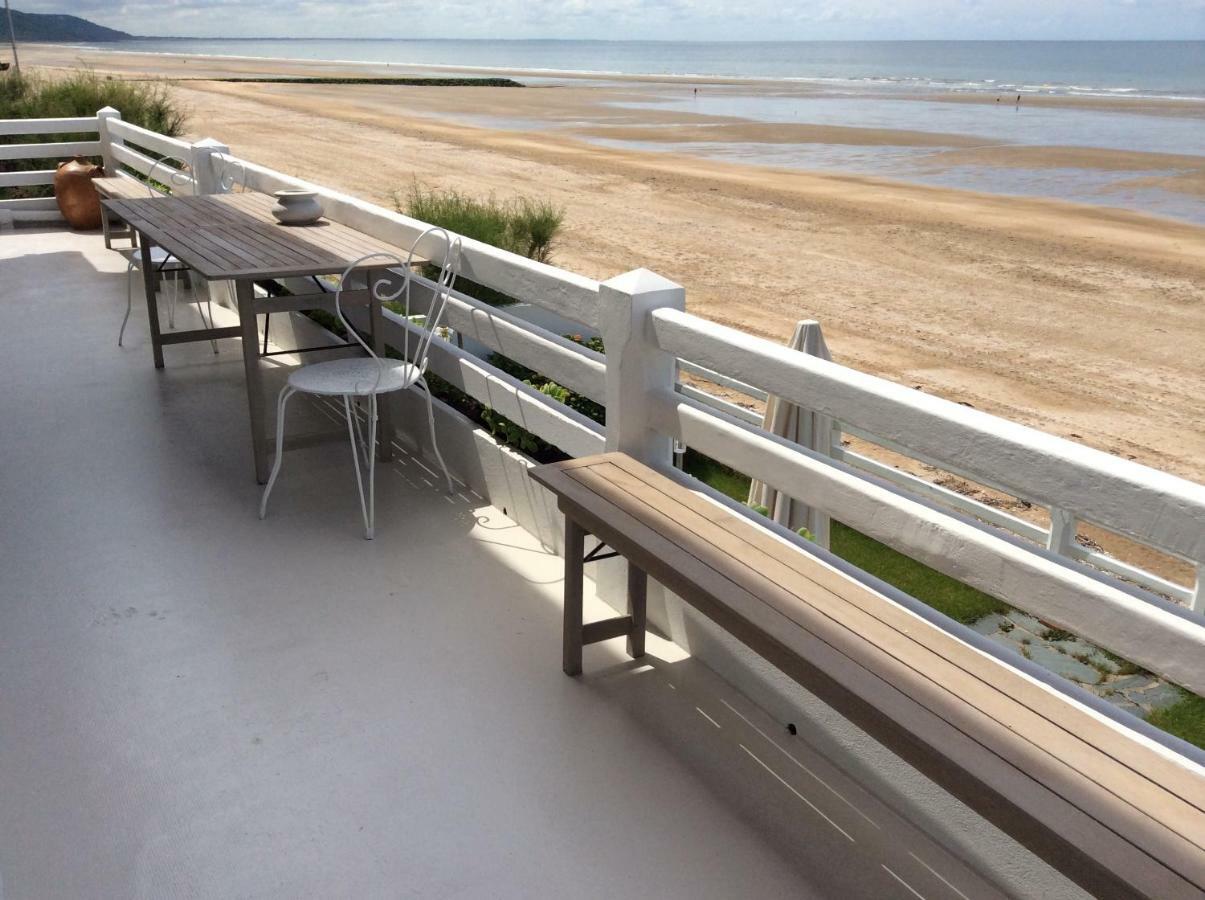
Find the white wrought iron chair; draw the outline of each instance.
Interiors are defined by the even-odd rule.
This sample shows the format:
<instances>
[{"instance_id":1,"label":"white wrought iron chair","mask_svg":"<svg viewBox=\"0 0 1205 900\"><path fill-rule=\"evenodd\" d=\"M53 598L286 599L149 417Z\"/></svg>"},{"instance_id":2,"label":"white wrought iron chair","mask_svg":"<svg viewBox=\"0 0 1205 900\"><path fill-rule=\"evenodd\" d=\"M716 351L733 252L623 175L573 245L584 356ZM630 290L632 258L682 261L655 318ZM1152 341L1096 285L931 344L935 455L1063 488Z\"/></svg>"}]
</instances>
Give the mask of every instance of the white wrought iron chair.
<instances>
[{"instance_id":1,"label":"white wrought iron chair","mask_svg":"<svg viewBox=\"0 0 1205 900\"><path fill-rule=\"evenodd\" d=\"M153 246L150 251L151 263L157 275L172 275L170 279L163 279L171 286L168 302L168 323L170 328L175 328L175 316L179 295L181 278L187 276L189 267L159 246ZM166 179L165 184L170 188L183 187L191 183L184 170L191 168L187 162L177 157L164 157L155 161L147 173L147 195L152 198L162 196L153 183L161 167ZM141 272L142 265L141 248L136 246L117 249L127 260L127 306L119 332L118 346L123 347L124 334L132 309L133 285L136 273ZM209 315L207 319L198 302L197 309L205 328L213 328L212 302L207 296L205 302ZM197 302L195 287L189 278L189 288L192 293L193 303ZM214 354L219 353L216 341L210 341Z\"/></svg>"},{"instance_id":2,"label":"white wrought iron chair","mask_svg":"<svg viewBox=\"0 0 1205 900\"><path fill-rule=\"evenodd\" d=\"M266 518L268 501L282 465L285 411L288 401L296 392L343 398L366 539L374 538L375 512L375 466L379 395L407 389L420 390L425 396L433 452L443 472L449 495L454 486L437 444L431 391L425 380L429 350L455 282L461 250L461 239L438 227L426 229L414 242L405 261L385 253L369 254L355 261L342 274L334 297L337 319L369 356L335 360L304 366L292 372L277 401L276 457L261 500L259 518ZM386 292L386 278L381 278L368 285L372 300L384 303L404 298L405 328L401 359L378 357L342 314L341 297L353 272L370 260L381 260L381 268L395 266L402 271L403 285L391 294ZM411 289L416 277L411 266L419 243L430 235L443 235L444 254L421 328L411 310ZM359 415L353 412L353 399L368 398L368 433L365 437ZM367 489L361 469L361 458L367 470Z\"/></svg>"}]
</instances>

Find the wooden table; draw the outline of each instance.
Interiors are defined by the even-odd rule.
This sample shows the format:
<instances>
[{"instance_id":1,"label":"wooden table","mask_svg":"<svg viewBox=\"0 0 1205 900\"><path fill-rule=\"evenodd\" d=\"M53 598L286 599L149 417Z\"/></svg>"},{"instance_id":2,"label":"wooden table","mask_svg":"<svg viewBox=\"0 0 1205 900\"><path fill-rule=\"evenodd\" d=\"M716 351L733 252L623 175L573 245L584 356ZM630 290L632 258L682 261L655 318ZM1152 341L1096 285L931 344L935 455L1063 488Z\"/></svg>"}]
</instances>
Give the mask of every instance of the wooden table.
<instances>
[{"instance_id":1,"label":"wooden table","mask_svg":"<svg viewBox=\"0 0 1205 900\"><path fill-rule=\"evenodd\" d=\"M288 277L340 274L362 256L379 252L404 260L409 252L351 228L325 219L311 226L283 226L270 214L274 199L259 192L204 196L175 196L103 199L103 206L128 224L138 235L148 308L148 317L155 367L164 368L163 345L241 336L256 477L259 484L266 482L269 460L256 314L321 309L333 311L333 295L322 290L311 294L256 298L255 282ZM189 330L165 335L160 331L151 248L157 244L210 282L233 282L240 322L237 326ZM343 292L344 305L369 305L374 352L384 354L380 323L380 304L365 289ZM382 409L380 458L388 458L391 432ZM358 268L366 270L387 268L387 261L370 261ZM292 440L287 445L296 447L307 441ZM414 258L416 266L427 260Z\"/></svg>"}]
</instances>

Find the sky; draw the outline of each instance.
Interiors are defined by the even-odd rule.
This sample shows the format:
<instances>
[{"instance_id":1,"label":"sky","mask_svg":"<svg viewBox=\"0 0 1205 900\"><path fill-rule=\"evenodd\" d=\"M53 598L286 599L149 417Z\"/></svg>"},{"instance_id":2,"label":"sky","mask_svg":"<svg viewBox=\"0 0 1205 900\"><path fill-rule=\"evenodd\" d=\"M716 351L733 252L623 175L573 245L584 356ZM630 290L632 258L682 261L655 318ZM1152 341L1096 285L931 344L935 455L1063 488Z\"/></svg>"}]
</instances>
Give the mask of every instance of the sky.
<instances>
[{"instance_id":1,"label":"sky","mask_svg":"<svg viewBox=\"0 0 1205 900\"><path fill-rule=\"evenodd\" d=\"M1046 39L1205 39L1205 0L322 0L16 0L15 7L26 12L68 12L133 34L208 37L264 37L563 38L699 40Z\"/></svg>"}]
</instances>

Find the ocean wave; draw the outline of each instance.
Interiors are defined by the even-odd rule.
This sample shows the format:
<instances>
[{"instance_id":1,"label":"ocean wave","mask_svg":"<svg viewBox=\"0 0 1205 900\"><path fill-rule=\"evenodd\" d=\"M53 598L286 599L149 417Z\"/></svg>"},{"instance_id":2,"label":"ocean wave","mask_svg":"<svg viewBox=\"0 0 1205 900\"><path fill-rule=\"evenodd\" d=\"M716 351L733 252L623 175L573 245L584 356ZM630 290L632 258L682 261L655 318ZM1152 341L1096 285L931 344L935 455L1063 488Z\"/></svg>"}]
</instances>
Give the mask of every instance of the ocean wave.
<instances>
[{"instance_id":1,"label":"ocean wave","mask_svg":"<svg viewBox=\"0 0 1205 900\"><path fill-rule=\"evenodd\" d=\"M1205 95L1177 90L1164 91L1127 86L1069 84L1058 82L1024 83L1001 81L993 78L973 79L944 78L926 75L777 75L730 72L666 72L514 65L474 65L403 60L350 59L219 53L139 48L137 40L114 45L80 43L63 45L103 53L133 52L156 56L201 59L215 59L388 68L438 72L456 72L545 78L639 80L702 83L813 85L860 92L868 89L976 93L1010 93L1076 96L1123 97L1205 102Z\"/></svg>"}]
</instances>

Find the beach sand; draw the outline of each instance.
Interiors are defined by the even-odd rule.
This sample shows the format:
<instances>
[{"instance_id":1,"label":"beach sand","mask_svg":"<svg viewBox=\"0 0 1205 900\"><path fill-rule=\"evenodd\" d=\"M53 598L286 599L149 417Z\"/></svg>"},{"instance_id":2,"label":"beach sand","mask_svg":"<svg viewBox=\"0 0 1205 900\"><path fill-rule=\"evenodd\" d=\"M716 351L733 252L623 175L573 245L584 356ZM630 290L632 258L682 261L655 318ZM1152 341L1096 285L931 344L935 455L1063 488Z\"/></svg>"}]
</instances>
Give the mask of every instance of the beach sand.
<instances>
[{"instance_id":1,"label":"beach sand","mask_svg":"<svg viewBox=\"0 0 1205 900\"><path fill-rule=\"evenodd\" d=\"M555 263L600 280L642 265L684 285L692 313L783 342L799 318L818 318L838 362L1187 477L1205 482L1205 228L1124 210L974 193L868 178L741 165L678 155L605 148L585 142L572 128L695 128L690 114L606 107L608 100L640 94L641 84L552 86L521 89L223 83L191 80L178 85L194 134L215 137L255 161L388 205L415 182L500 197L524 194L550 198L567 212ZM84 54L97 71L188 76L365 73L370 67L261 61L193 60L125 54ZM1048 151L1052 163L1150 172L1153 154L1060 148ZM877 133L870 129L813 129L817 141L841 140L867 144L908 142L910 133ZM1046 148L973 148L951 150L1005 168ZM1185 155L1168 189L1201 194L1205 159ZM30 47L22 51L26 64L73 66L82 54L66 48ZM568 130L506 130L485 125L500 120L568 123ZM752 135L766 126L733 120L722 127Z\"/></svg>"}]
</instances>

